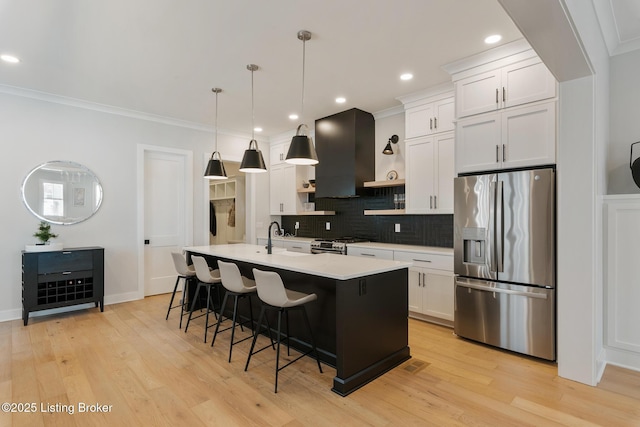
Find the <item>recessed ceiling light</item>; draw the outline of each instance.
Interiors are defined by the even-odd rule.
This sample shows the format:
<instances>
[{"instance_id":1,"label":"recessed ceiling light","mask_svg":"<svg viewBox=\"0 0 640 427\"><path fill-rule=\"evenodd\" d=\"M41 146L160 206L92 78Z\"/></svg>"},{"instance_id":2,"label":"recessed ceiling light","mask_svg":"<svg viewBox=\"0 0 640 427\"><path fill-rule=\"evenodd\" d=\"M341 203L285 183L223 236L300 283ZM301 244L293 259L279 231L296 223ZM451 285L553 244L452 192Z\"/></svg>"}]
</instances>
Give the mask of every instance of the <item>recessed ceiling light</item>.
<instances>
[{"instance_id":1,"label":"recessed ceiling light","mask_svg":"<svg viewBox=\"0 0 640 427\"><path fill-rule=\"evenodd\" d=\"M409 73L405 73L400 76L400 79L405 81L410 80L413 78L413 74Z\"/></svg>"},{"instance_id":2,"label":"recessed ceiling light","mask_svg":"<svg viewBox=\"0 0 640 427\"><path fill-rule=\"evenodd\" d=\"M290 114L289 117L289 119L294 120L296 120L300 117L296 114Z\"/></svg>"},{"instance_id":3,"label":"recessed ceiling light","mask_svg":"<svg viewBox=\"0 0 640 427\"><path fill-rule=\"evenodd\" d=\"M261 132L264 130L260 127L255 127L254 130L256 132Z\"/></svg>"},{"instance_id":4,"label":"recessed ceiling light","mask_svg":"<svg viewBox=\"0 0 640 427\"><path fill-rule=\"evenodd\" d=\"M496 35L492 35L485 38L484 41L487 44L494 44L498 42L502 39L502 36L497 34Z\"/></svg>"},{"instance_id":5,"label":"recessed ceiling light","mask_svg":"<svg viewBox=\"0 0 640 427\"><path fill-rule=\"evenodd\" d=\"M0 59L1 59L6 62L11 63L19 63L20 61L17 57L10 55L6 54L2 54L1 56L0 54Z\"/></svg>"},{"instance_id":6,"label":"recessed ceiling light","mask_svg":"<svg viewBox=\"0 0 640 427\"><path fill-rule=\"evenodd\" d=\"M335 100L336 103L345 103L346 101L347 100L343 97L337 97Z\"/></svg>"}]
</instances>

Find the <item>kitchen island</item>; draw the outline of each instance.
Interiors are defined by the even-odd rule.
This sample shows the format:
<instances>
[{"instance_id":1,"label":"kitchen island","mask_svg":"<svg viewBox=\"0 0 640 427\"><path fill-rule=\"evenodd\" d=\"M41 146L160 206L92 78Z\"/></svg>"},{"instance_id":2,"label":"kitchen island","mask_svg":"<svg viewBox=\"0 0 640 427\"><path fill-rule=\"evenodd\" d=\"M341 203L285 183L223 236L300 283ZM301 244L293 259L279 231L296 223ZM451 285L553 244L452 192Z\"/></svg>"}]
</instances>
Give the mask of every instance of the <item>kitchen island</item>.
<instances>
[{"instance_id":1,"label":"kitchen island","mask_svg":"<svg viewBox=\"0 0 640 427\"><path fill-rule=\"evenodd\" d=\"M263 246L244 244L185 247L189 263L191 255L203 255L211 266L215 267L218 259L235 262L243 275L253 278L252 268L279 272L287 288L306 293L316 293L318 300L307 305L309 318L320 357L323 362L336 368L332 391L345 396L410 358L408 343L408 268L412 264L404 262L350 257L332 254L306 254L286 251L281 248L273 248L273 254L268 254ZM305 352L310 344L301 339L308 339L308 334L299 322L291 321L292 346ZM254 318L257 319L258 304L254 304Z\"/></svg>"}]
</instances>

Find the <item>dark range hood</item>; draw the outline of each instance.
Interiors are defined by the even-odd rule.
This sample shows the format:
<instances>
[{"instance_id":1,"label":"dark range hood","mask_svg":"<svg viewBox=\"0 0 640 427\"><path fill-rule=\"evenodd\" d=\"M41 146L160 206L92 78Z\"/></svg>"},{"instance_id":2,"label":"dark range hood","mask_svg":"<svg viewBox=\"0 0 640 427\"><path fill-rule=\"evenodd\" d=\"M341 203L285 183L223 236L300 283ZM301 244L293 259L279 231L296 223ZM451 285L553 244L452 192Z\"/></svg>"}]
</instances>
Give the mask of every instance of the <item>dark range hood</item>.
<instances>
[{"instance_id":1,"label":"dark range hood","mask_svg":"<svg viewBox=\"0 0 640 427\"><path fill-rule=\"evenodd\" d=\"M315 129L316 149L319 162L316 166L316 198L342 198L355 197L363 193L363 182L368 181L373 181L375 177L375 122L372 114L355 108L314 121Z\"/></svg>"}]
</instances>

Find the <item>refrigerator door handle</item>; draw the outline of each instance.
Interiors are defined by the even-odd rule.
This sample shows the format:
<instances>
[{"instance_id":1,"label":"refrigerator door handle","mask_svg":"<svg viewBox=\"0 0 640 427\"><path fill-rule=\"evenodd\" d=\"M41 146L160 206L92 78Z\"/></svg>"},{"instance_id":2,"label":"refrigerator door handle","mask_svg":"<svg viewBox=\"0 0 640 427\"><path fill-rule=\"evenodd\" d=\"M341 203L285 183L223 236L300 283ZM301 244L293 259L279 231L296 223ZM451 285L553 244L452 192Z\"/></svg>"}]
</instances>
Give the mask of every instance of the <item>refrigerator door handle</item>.
<instances>
[{"instance_id":1,"label":"refrigerator door handle","mask_svg":"<svg viewBox=\"0 0 640 427\"><path fill-rule=\"evenodd\" d=\"M547 294L541 293L537 293L522 291L517 291L508 289L504 289L487 286L473 284L467 283L456 282L456 285L460 287L478 290L487 292L508 294L512 295L529 297L530 298L547 299Z\"/></svg>"},{"instance_id":2,"label":"refrigerator door handle","mask_svg":"<svg viewBox=\"0 0 640 427\"><path fill-rule=\"evenodd\" d=\"M490 243L489 249L488 260L488 267L490 272L495 272L497 271L495 267L496 263L496 250L494 242L495 242L495 225L496 221L495 217L496 213L496 187L497 183L491 180L489 188L489 207L490 205L489 214L488 231Z\"/></svg>"},{"instance_id":3,"label":"refrigerator door handle","mask_svg":"<svg viewBox=\"0 0 640 427\"><path fill-rule=\"evenodd\" d=\"M496 272L504 272L504 254L503 250L504 236L504 211L503 188L503 181L497 181L496 186L496 199L495 232L495 240L494 238L497 265Z\"/></svg>"}]
</instances>

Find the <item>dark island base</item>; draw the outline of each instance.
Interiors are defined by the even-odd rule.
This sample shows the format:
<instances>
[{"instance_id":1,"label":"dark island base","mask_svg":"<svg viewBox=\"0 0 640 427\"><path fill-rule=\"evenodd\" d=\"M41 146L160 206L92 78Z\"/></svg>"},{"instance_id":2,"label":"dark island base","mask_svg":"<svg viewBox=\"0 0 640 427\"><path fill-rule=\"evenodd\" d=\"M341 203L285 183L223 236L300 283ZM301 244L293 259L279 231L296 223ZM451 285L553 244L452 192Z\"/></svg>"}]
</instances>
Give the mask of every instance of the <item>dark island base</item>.
<instances>
[{"instance_id":1,"label":"dark island base","mask_svg":"<svg viewBox=\"0 0 640 427\"><path fill-rule=\"evenodd\" d=\"M408 269L403 269L347 280L339 280L242 262L231 259L219 258L237 264L242 274L253 279L252 268L279 272L287 288L306 293L316 293L319 299L307 305L307 311L321 361L337 369L331 390L344 397L412 357L408 345ZM290 321L291 346L306 353L310 347L308 333L301 322L293 312ZM217 267L217 258L205 255L210 266ZM254 320L259 317L260 303L253 304ZM243 305L240 309L242 318L248 318L248 307ZM276 324L275 319L270 320L272 326ZM191 253L187 253L189 262ZM228 306L225 311L232 310Z\"/></svg>"}]
</instances>

